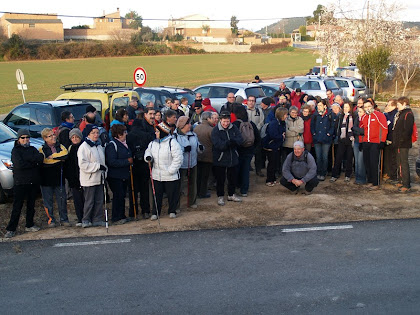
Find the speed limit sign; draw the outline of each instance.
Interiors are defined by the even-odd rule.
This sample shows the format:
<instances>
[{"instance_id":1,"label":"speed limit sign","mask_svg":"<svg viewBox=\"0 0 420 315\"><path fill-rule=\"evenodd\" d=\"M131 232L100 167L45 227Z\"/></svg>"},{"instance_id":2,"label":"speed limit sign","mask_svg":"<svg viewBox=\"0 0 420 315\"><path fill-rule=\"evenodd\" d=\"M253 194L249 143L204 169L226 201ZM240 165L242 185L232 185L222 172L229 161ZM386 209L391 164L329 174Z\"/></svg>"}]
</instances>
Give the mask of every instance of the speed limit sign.
<instances>
[{"instance_id":1,"label":"speed limit sign","mask_svg":"<svg viewBox=\"0 0 420 315\"><path fill-rule=\"evenodd\" d=\"M147 77L146 72L143 68L139 67L134 71L134 82L139 86L143 86L146 82Z\"/></svg>"}]
</instances>

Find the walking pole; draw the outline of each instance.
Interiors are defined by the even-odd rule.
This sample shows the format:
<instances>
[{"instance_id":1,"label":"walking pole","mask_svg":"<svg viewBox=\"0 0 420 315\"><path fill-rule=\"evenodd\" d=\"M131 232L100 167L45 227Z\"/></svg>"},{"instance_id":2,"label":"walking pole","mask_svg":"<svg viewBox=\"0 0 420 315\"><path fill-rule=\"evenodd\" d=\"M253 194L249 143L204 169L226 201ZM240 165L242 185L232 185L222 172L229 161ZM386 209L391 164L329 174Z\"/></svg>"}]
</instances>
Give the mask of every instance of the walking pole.
<instances>
[{"instance_id":1,"label":"walking pole","mask_svg":"<svg viewBox=\"0 0 420 315\"><path fill-rule=\"evenodd\" d=\"M156 196L152 174L151 162L149 160L148 164L149 166L149 170L150 176L152 189L154 200L156 210L156 214L158 219L159 227L160 225L160 220L158 210L156 198Z\"/></svg>"},{"instance_id":2,"label":"walking pole","mask_svg":"<svg viewBox=\"0 0 420 315\"><path fill-rule=\"evenodd\" d=\"M108 232L109 225L108 222L108 216L107 203L106 194L105 179L105 175L106 174L102 173L104 195L104 205L105 219L107 234Z\"/></svg>"},{"instance_id":3,"label":"walking pole","mask_svg":"<svg viewBox=\"0 0 420 315\"><path fill-rule=\"evenodd\" d=\"M133 202L134 218L136 219L137 216L136 201L134 189L133 178L133 173L132 166L130 163L130 170L131 184L132 196Z\"/></svg>"},{"instance_id":4,"label":"walking pole","mask_svg":"<svg viewBox=\"0 0 420 315\"><path fill-rule=\"evenodd\" d=\"M188 184L187 189L187 207L188 209L190 205L189 203L190 187L190 153L192 152L188 152L188 161L187 178L187 186Z\"/></svg>"}]
</instances>

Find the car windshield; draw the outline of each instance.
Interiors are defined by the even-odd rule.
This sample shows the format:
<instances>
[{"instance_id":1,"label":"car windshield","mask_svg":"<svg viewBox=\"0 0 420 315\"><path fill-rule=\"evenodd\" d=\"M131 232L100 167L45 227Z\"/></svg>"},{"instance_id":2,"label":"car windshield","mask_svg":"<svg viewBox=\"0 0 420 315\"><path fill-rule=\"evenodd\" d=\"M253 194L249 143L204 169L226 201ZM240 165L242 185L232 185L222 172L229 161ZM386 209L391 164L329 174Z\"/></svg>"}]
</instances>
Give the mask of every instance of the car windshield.
<instances>
[{"instance_id":1,"label":"car windshield","mask_svg":"<svg viewBox=\"0 0 420 315\"><path fill-rule=\"evenodd\" d=\"M257 98L265 97L264 91L263 91L261 87L250 87L252 88L248 88L245 90L246 94L247 97L251 96L251 95L256 97Z\"/></svg>"},{"instance_id":2,"label":"car windshield","mask_svg":"<svg viewBox=\"0 0 420 315\"><path fill-rule=\"evenodd\" d=\"M355 88L366 88L366 86L363 81L359 80L353 80L352 82Z\"/></svg>"},{"instance_id":3,"label":"car windshield","mask_svg":"<svg viewBox=\"0 0 420 315\"><path fill-rule=\"evenodd\" d=\"M327 89L339 89L339 87L336 81L334 80L326 80L324 81Z\"/></svg>"},{"instance_id":4,"label":"car windshield","mask_svg":"<svg viewBox=\"0 0 420 315\"><path fill-rule=\"evenodd\" d=\"M0 123L0 143L2 143L9 140L16 139L17 139L17 134L12 130L5 126L4 124Z\"/></svg>"},{"instance_id":5,"label":"car windshield","mask_svg":"<svg viewBox=\"0 0 420 315\"><path fill-rule=\"evenodd\" d=\"M86 107L90 104L78 104L76 105L72 105L64 106L54 107L55 116L57 122L61 122L61 113L64 111L70 111L73 115L75 119L75 122L79 122L86 112Z\"/></svg>"},{"instance_id":6,"label":"car windshield","mask_svg":"<svg viewBox=\"0 0 420 315\"><path fill-rule=\"evenodd\" d=\"M188 104L191 105L195 102L195 94L188 92L177 92L173 93L176 98L180 100L184 97L186 97L188 100Z\"/></svg>"}]
</instances>

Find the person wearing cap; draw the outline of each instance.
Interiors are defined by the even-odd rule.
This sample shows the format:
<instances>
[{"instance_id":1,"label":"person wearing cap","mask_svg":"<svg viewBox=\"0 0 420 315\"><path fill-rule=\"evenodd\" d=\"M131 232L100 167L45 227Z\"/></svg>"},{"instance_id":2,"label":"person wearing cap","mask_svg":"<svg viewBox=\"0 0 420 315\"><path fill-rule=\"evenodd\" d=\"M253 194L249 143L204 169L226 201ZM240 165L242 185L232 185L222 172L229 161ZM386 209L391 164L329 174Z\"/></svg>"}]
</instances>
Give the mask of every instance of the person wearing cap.
<instances>
[{"instance_id":1,"label":"person wearing cap","mask_svg":"<svg viewBox=\"0 0 420 315\"><path fill-rule=\"evenodd\" d=\"M14 195L13 202L13 206L10 219L6 229L5 237L8 238L15 236L20 217L21 212L25 198L27 203L25 231L30 232L38 231L40 228L34 225L35 204L36 196L39 187L40 179L40 168L43 162L44 156L34 147L30 145L30 132L26 129L19 129L15 143L11 153L11 158L13 165L13 173L14 185L13 189Z\"/></svg>"},{"instance_id":2,"label":"person wearing cap","mask_svg":"<svg viewBox=\"0 0 420 315\"><path fill-rule=\"evenodd\" d=\"M70 111L63 111L61 114L61 118L62 122L58 129L56 133L58 142L63 145L66 149L71 145L71 142L69 138L69 133L72 128L73 130L75 119L73 115Z\"/></svg>"},{"instance_id":3,"label":"person wearing cap","mask_svg":"<svg viewBox=\"0 0 420 315\"><path fill-rule=\"evenodd\" d=\"M243 139L239 130L236 126L231 123L231 117L228 111L221 112L219 123L212 130L211 138L213 145L213 159L214 171L216 179L218 201L218 205L225 206L224 197L225 192L224 189L226 177L228 181L228 201L240 202L242 200L235 195L237 166L239 162L237 148L243 143Z\"/></svg>"},{"instance_id":4,"label":"person wearing cap","mask_svg":"<svg viewBox=\"0 0 420 315\"><path fill-rule=\"evenodd\" d=\"M274 99L270 97L266 97L262 99L260 106L260 108L264 116L264 124L269 122L267 120L269 114L271 110L271 105L275 103Z\"/></svg>"},{"instance_id":5,"label":"person wearing cap","mask_svg":"<svg viewBox=\"0 0 420 315\"><path fill-rule=\"evenodd\" d=\"M179 195L179 181L180 177L179 170L183 161L183 153L181 147L171 134L172 130L165 122L161 122L156 129L156 139L150 142L145 152L144 159L147 163L153 164L151 177L153 178L154 191L156 199L156 204L153 209L151 220L157 220L161 213L162 205L163 195L164 191L168 197L168 202L169 204L168 211L170 218L176 218L176 211L180 196Z\"/></svg>"},{"instance_id":6,"label":"person wearing cap","mask_svg":"<svg viewBox=\"0 0 420 315\"><path fill-rule=\"evenodd\" d=\"M78 158L77 153L79 148L83 141L82 132L77 128L73 128L69 133L69 138L72 144L68 147L68 157L64 165L64 175L67 180L72 193L75 210L78 222L76 226L81 228L82 224L84 201L83 189L80 183L80 169L78 163Z\"/></svg>"},{"instance_id":7,"label":"person wearing cap","mask_svg":"<svg viewBox=\"0 0 420 315\"><path fill-rule=\"evenodd\" d=\"M58 142L52 129L48 128L44 128L41 133L44 143L39 149L39 152L44 155L43 165L41 169L41 189L44 205L48 218L48 227L56 227L56 222L53 211L54 207L53 198L55 194L58 206L60 218L60 224L64 226L72 226L70 225L67 213L67 198L65 188L65 179L63 173L63 165L68 156L68 152L66 148Z\"/></svg>"},{"instance_id":8,"label":"person wearing cap","mask_svg":"<svg viewBox=\"0 0 420 315\"><path fill-rule=\"evenodd\" d=\"M85 141L81 144L77 153L78 159L78 163L80 170L80 183L83 188L84 194L84 203L82 223L82 228L87 228L91 226L102 226L106 223L103 220L104 190L104 184L106 176L105 156L104 149L101 145L99 139L99 128L95 125L91 124L86 126L85 130L87 134Z\"/></svg>"},{"instance_id":9,"label":"person wearing cap","mask_svg":"<svg viewBox=\"0 0 420 315\"><path fill-rule=\"evenodd\" d=\"M252 83L263 83L263 79L262 81L258 75L257 74L254 78L254 82L253 80Z\"/></svg>"},{"instance_id":10,"label":"person wearing cap","mask_svg":"<svg viewBox=\"0 0 420 315\"><path fill-rule=\"evenodd\" d=\"M318 184L317 173L317 166L314 158L309 152L305 150L303 141L296 141L294 144L294 151L288 155L283 165L282 172L282 177L279 183L292 192L297 193L301 187L305 186L304 194L310 194Z\"/></svg>"},{"instance_id":11,"label":"person wearing cap","mask_svg":"<svg viewBox=\"0 0 420 315\"><path fill-rule=\"evenodd\" d=\"M205 98L202 102L203 111L207 111L216 112L218 111L213 107L212 108L211 102L209 98Z\"/></svg>"},{"instance_id":12,"label":"person wearing cap","mask_svg":"<svg viewBox=\"0 0 420 315\"><path fill-rule=\"evenodd\" d=\"M301 105L300 101L302 94L301 88L297 88L296 90L291 92L290 96L291 106L293 106L297 107L300 112Z\"/></svg>"},{"instance_id":13,"label":"person wearing cap","mask_svg":"<svg viewBox=\"0 0 420 315\"><path fill-rule=\"evenodd\" d=\"M181 187L186 177L188 184L188 205L192 208L197 208L197 161L198 153L203 153L204 147L200 143L196 134L191 129L190 118L183 116L178 119L176 126L177 127L174 133L174 137L180 145L183 152L183 161L180 170L180 178L179 193L181 194ZM180 200L178 203L178 210L180 207Z\"/></svg>"},{"instance_id":14,"label":"person wearing cap","mask_svg":"<svg viewBox=\"0 0 420 315\"><path fill-rule=\"evenodd\" d=\"M202 122L202 118L201 118L203 111L203 107L202 109L201 101L200 104L196 104L194 107L194 111L191 116L191 124L194 126L201 123Z\"/></svg>"}]
</instances>

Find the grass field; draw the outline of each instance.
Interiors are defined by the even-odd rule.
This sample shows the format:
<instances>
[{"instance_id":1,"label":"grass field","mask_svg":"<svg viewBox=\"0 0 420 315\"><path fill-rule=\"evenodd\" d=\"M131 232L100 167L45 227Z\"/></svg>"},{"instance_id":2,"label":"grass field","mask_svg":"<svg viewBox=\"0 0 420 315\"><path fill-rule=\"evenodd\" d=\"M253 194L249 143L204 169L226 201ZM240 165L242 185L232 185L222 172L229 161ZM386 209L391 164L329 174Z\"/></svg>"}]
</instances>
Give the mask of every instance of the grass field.
<instances>
[{"instance_id":1,"label":"grass field","mask_svg":"<svg viewBox=\"0 0 420 315\"><path fill-rule=\"evenodd\" d=\"M132 81L135 68L141 66L147 70L147 81L146 86L155 86L166 85L193 88L204 83L230 81L251 81L257 73L263 79L306 73L308 69L315 64L315 57L311 52L298 50L293 52L286 52L271 54L218 54L167 56L107 58L40 61L6 62L0 62L0 113L6 113L15 106L23 102L21 91L17 90L17 82L15 78L16 69L20 68L23 72L28 89L25 93L26 101L39 101L52 100L62 93L60 86L71 83L84 83L100 81Z\"/></svg>"}]
</instances>

